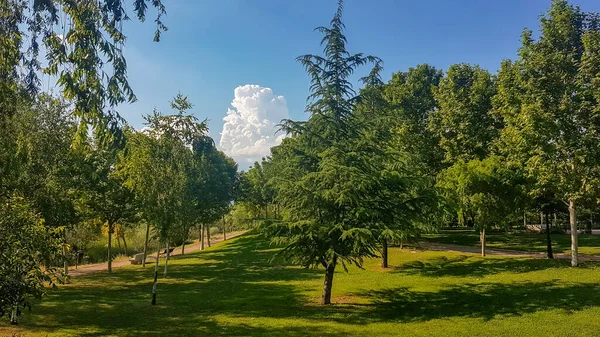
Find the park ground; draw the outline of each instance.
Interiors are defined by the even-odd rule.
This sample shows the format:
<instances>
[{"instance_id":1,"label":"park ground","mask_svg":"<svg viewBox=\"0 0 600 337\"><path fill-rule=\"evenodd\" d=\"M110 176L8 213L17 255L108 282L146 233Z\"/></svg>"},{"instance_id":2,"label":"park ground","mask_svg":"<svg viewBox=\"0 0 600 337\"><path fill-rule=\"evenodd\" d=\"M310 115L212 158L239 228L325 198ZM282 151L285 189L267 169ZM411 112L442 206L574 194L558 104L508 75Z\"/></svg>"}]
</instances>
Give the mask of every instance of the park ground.
<instances>
[{"instance_id":1,"label":"park ground","mask_svg":"<svg viewBox=\"0 0 600 337\"><path fill-rule=\"evenodd\" d=\"M390 269L382 270L377 259L367 259L363 269L350 267L347 273L341 267L337 270L334 281L332 305L324 307L318 304L324 271L293 267L271 259L277 250L255 235L247 234L218 244L207 250L175 257L170 261L168 277L159 279L157 306L150 306L153 267L128 266L116 269L112 275L98 273L74 277L71 283L52 290L49 297L35 304L31 312L25 311L17 328L0 322L0 336L16 334L23 336L344 336L597 336L600 326L600 263L586 262L579 268L568 267L568 260L552 260L506 256L489 256L485 258L469 253L392 248L390 252Z\"/></svg>"}]
</instances>

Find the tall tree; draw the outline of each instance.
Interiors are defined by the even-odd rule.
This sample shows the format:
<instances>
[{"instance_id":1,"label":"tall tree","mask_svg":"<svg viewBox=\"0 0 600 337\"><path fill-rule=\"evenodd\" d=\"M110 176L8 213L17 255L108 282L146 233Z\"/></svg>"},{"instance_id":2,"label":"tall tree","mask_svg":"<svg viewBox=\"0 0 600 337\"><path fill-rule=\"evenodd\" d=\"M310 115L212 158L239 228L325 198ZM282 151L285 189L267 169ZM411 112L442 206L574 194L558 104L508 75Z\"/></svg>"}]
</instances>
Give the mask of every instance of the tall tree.
<instances>
[{"instance_id":1,"label":"tall tree","mask_svg":"<svg viewBox=\"0 0 600 337\"><path fill-rule=\"evenodd\" d=\"M284 127L293 137L284 140L281 146L273 150L273 159L281 172L277 179L278 199L288 212L289 217L283 221L275 221L267 229L267 233L274 241L285 245L281 254L304 266L323 266L325 274L321 303L330 304L334 273L337 265L355 264L360 266L365 256L375 256L377 242L368 225L355 216L360 209L364 192L372 187L368 159L364 149L354 150L358 136L358 128L352 117L356 99L349 78L356 68L368 62L379 62L377 58L360 54L351 55L346 49L346 41L342 20L343 4L341 0L329 27L320 27L315 29L323 34L323 55L305 55L298 58L311 78L311 91L307 108L311 115L307 122L284 121Z\"/></svg>"},{"instance_id":2,"label":"tall tree","mask_svg":"<svg viewBox=\"0 0 600 337\"><path fill-rule=\"evenodd\" d=\"M506 125L502 133L503 146L514 160L522 163L530 177L534 178L539 186L552 186L556 191L556 197L568 204L571 232L571 265L578 266L578 246L576 208L583 199L597 196L599 171L600 141L599 77L600 71L600 24L597 13L586 13L562 0L555 0L546 14L540 18L540 36L535 41L530 30L525 29L522 36L522 46L519 52L519 59L514 62L507 61L502 64L499 80L501 90L496 101L496 109Z\"/></svg>"}]
</instances>

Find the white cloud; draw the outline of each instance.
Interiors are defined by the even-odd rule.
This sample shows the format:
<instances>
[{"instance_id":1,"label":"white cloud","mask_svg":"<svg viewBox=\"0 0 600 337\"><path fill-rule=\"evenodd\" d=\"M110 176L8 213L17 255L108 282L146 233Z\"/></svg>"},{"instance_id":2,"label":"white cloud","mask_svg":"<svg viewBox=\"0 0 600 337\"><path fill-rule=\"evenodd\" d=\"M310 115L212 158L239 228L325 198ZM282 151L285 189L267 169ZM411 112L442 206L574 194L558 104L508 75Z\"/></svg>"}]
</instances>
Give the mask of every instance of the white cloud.
<instances>
[{"instance_id":1,"label":"white cloud","mask_svg":"<svg viewBox=\"0 0 600 337\"><path fill-rule=\"evenodd\" d=\"M272 89L249 84L235 88L234 98L226 115L223 119L224 123L219 146L221 150L236 160L241 168L249 167L254 161L258 161L263 157L270 154L270 147L280 144L285 135L277 132L277 125L283 119L289 118L287 104L284 97L274 95Z\"/></svg>"}]
</instances>

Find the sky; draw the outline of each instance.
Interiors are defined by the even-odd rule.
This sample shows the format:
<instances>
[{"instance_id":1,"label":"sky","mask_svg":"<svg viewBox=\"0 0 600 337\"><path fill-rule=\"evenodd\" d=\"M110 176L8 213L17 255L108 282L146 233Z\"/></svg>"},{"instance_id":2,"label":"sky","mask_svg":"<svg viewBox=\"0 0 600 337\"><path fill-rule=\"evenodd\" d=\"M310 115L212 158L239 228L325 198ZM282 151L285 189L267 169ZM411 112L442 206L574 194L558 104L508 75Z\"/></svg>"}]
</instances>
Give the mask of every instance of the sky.
<instances>
[{"instance_id":1,"label":"sky","mask_svg":"<svg viewBox=\"0 0 600 337\"><path fill-rule=\"evenodd\" d=\"M200 120L207 119L211 135L220 149L236 159L242 170L269 153L269 148L281 141L283 136L275 133L281 119L305 120L308 116L304 111L310 79L295 59L299 55L320 52L320 34L313 31L315 27L328 24L336 9L337 0L178 0L165 2L168 15L163 20L169 29L158 43L152 42L154 28L151 10L146 23L128 22L124 27L128 40L125 48L129 80L138 98L136 103L120 106L119 111L134 127L143 128L143 116L155 109L170 114L169 101L180 91L195 105L192 111ZM360 52L380 57L384 62L383 79L388 80L393 72L404 71L420 63L428 63L445 70L452 64L465 62L477 64L495 73L503 59L514 59L520 44L520 35L525 27L538 30L538 16L547 10L551 0L506 0L498 1L476 0L346 0L344 18L349 52ZM573 0L585 11L600 11L600 0ZM362 77L370 70L365 67L356 73Z\"/></svg>"}]
</instances>

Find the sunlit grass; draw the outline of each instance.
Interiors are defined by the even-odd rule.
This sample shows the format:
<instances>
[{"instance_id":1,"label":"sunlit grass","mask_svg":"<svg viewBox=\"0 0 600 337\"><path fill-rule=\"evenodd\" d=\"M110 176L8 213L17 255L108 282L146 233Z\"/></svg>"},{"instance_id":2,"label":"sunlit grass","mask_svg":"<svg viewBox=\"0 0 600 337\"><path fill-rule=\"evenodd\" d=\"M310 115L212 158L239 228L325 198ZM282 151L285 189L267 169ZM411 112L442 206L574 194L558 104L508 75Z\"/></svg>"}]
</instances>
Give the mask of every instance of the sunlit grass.
<instances>
[{"instance_id":1,"label":"sunlit grass","mask_svg":"<svg viewBox=\"0 0 600 337\"><path fill-rule=\"evenodd\" d=\"M262 336L565 336L595 336L600 329L600 323L597 318L600 313L600 265L588 262L579 268L570 268L567 261L491 257L483 258L470 254L390 249L390 269L382 270L377 259L367 260L363 270L352 267L346 274L340 267L335 276L332 305L325 307L318 305L323 276L321 270L310 270L269 262L274 250L256 236L247 235L215 246L205 251L177 257L170 261L168 278L160 278L158 289L158 305L150 306L150 295L153 267L130 266L116 270L113 275L97 274L73 279L73 283L62 287L21 317L21 326L13 327L0 322L0 336L16 333L26 336Z\"/></svg>"}]
</instances>

